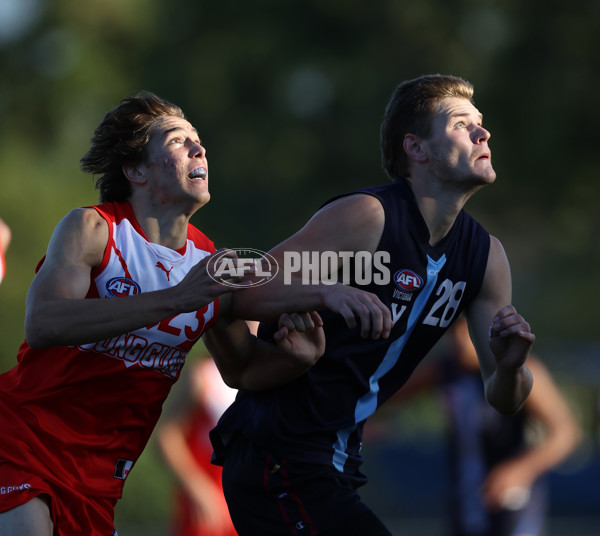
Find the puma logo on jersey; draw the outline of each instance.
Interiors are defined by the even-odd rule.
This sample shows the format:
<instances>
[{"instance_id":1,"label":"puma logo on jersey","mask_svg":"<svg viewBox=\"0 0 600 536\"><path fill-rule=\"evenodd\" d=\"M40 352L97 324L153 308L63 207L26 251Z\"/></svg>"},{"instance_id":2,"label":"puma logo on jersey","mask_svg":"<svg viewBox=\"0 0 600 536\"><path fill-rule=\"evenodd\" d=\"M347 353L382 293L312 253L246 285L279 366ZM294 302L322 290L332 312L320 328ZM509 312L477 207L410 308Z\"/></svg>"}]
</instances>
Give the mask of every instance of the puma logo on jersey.
<instances>
[{"instance_id":1,"label":"puma logo on jersey","mask_svg":"<svg viewBox=\"0 0 600 536\"><path fill-rule=\"evenodd\" d=\"M165 266L159 261L156 263L156 267L160 269L165 272L168 281L170 281L170 272L173 268L173 266L171 266L171 268L167 270Z\"/></svg>"}]
</instances>

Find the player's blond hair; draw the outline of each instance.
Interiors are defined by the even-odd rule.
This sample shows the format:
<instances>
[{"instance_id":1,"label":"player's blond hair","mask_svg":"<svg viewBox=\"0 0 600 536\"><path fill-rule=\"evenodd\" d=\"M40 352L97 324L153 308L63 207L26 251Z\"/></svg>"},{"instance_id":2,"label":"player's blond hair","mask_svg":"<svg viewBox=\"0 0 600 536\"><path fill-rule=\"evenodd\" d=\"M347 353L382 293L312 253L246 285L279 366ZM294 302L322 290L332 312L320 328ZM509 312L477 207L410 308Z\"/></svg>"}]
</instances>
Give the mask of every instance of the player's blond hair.
<instances>
[{"instance_id":1,"label":"player's blond hair","mask_svg":"<svg viewBox=\"0 0 600 536\"><path fill-rule=\"evenodd\" d=\"M388 104L382 121L380 134L381 138L382 165L391 178L408 177L408 161L403 145L405 135L411 133L423 138L427 138L431 130L431 119L441 100L456 97L463 98L473 102L473 86L468 82L458 77L447 75L434 74L424 76L404 82L397 86Z\"/></svg>"}]
</instances>

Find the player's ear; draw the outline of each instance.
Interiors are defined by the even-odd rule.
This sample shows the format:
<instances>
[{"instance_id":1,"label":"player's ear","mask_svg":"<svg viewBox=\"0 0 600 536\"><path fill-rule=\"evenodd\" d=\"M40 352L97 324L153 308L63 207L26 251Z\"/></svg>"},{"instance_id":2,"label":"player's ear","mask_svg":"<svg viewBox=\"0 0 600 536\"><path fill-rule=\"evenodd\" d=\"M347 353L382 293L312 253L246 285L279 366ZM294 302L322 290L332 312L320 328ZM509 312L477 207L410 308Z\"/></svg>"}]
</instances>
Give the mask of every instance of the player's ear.
<instances>
[{"instance_id":1,"label":"player's ear","mask_svg":"<svg viewBox=\"0 0 600 536\"><path fill-rule=\"evenodd\" d=\"M423 140L419 137L411 133L407 133L404 137L403 142L403 148L409 160L414 160L420 162L425 162L427 159L426 154L423 147Z\"/></svg>"},{"instance_id":2,"label":"player's ear","mask_svg":"<svg viewBox=\"0 0 600 536\"><path fill-rule=\"evenodd\" d=\"M124 164L122 167L123 174L124 174L128 181L138 184L144 184L146 181L143 171L138 164Z\"/></svg>"}]
</instances>

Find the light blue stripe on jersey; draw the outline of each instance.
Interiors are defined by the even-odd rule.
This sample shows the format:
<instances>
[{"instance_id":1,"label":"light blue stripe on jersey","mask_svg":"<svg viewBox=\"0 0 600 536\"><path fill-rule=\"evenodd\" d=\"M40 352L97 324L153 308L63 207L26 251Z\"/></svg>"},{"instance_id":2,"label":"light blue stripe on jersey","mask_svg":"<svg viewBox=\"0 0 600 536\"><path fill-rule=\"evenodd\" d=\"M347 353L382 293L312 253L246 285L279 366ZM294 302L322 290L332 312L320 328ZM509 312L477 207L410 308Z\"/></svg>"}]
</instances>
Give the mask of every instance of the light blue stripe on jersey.
<instances>
[{"instance_id":1,"label":"light blue stripe on jersey","mask_svg":"<svg viewBox=\"0 0 600 536\"><path fill-rule=\"evenodd\" d=\"M443 254L438 261L433 261L428 255L427 278L425 286L418 295L409 316L405 333L392 343L374 374L369 379L369 391L358 400L355 409L355 420L354 424L337 432L337 441L333 444L334 452L332 462L337 471L343 472L345 463L348 457L346 450L349 436L356 428L357 424L372 415L377 408L377 397L379 389L379 381L397 362L407 342L435 287L438 274L446 262L446 258Z\"/></svg>"}]
</instances>

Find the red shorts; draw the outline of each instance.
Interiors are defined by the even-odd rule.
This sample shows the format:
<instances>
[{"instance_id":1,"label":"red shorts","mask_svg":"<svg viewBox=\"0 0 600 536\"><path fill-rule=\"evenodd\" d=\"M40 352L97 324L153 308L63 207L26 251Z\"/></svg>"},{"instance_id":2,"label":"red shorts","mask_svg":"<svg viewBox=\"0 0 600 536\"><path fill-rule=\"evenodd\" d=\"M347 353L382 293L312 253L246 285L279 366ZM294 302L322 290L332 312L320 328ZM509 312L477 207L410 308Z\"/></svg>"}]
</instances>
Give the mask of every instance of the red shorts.
<instances>
[{"instance_id":1,"label":"red shorts","mask_svg":"<svg viewBox=\"0 0 600 536\"><path fill-rule=\"evenodd\" d=\"M50 501L51 516L55 527L54 536L114 536L114 509L117 499L113 498L102 498L86 496L68 488L57 485L51 486L41 478L16 467L9 463L0 463L0 512L4 512L19 506L40 495L47 495Z\"/></svg>"}]
</instances>

